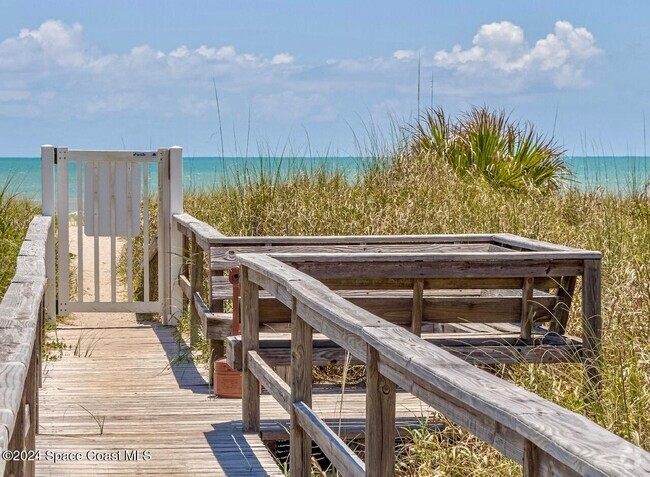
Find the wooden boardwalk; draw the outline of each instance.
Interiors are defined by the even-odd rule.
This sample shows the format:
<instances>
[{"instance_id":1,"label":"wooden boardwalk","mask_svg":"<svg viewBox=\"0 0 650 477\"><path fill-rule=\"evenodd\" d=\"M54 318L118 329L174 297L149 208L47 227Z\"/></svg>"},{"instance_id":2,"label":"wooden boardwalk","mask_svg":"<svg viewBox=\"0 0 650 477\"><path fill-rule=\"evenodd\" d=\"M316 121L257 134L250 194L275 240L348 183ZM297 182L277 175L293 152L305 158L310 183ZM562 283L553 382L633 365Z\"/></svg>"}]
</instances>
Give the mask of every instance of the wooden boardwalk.
<instances>
[{"instance_id":1,"label":"wooden boardwalk","mask_svg":"<svg viewBox=\"0 0 650 477\"><path fill-rule=\"evenodd\" d=\"M203 369L187 363L170 366L170 361L178 356L178 346L171 328L145 322L137 323L134 315L84 315L76 320L83 326L62 326L57 332L59 339L72 348L66 350L62 360L46 363L40 401L40 421L37 448L43 451L82 452L82 462L58 463L43 461L37 465L37 475L132 475L139 474L174 475L282 475L258 437L242 435L240 424L241 404L239 400L213 400ZM104 462L89 460L88 451L107 452L119 451L123 460L128 450L151 451L150 460ZM103 433L95 419L103 422Z\"/></svg>"},{"instance_id":2,"label":"wooden boardwalk","mask_svg":"<svg viewBox=\"0 0 650 477\"><path fill-rule=\"evenodd\" d=\"M40 421L36 447L42 451L81 452L81 462L54 462L42 459L37 465L37 475L47 476L80 475L283 475L258 436L243 434L241 430L241 401L236 399L215 399L208 386L204 367L186 363L169 366L178 355L179 348L171 328L148 322L139 322L131 314L84 314L72 319L77 325L61 325L55 335L67 345L63 358L46 364L40 398ZM262 412L265 428L281 421L286 426L288 416L270 395L262 395ZM365 416L365 393L351 393L344 396L343 417L358 421ZM341 396L314 394L314 408L325 418L337 418ZM426 416L427 408L410 395L402 395L398 402L398 413L403 416ZM120 461L89 460L88 451L103 452L120 452ZM140 461L125 461L125 451L140 450ZM150 460L143 459L144 450L151 451ZM103 422L103 433L95 419Z\"/></svg>"}]
</instances>

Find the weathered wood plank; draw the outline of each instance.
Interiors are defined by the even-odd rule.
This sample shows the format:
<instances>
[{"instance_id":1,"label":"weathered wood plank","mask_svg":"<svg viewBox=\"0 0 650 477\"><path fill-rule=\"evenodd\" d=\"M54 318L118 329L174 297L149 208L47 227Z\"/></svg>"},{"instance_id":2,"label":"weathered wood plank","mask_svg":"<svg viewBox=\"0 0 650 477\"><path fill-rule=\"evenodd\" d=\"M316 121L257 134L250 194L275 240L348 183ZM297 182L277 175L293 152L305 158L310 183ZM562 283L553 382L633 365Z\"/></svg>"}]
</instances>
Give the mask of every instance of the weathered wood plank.
<instances>
[{"instance_id":1,"label":"weathered wood plank","mask_svg":"<svg viewBox=\"0 0 650 477\"><path fill-rule=\"evenodd\" d=\"M532 337L532 330L535 316L537 310L534 309L533 297L534 285L534 278L528 277L523 279L522 295L521 299L520 310L521 339L526 340L530 340ZM549 310L548 306L544 306L542 310Z\"/></svg>"},{"instance_id":2,"label":"weathered wood plank","mask_svg":"<svg viewBox=\"0 0 650 477\"><path fill-rule=\"evenodd\" d=\"M533 239L506 233L501 233L493 235L493 240L496 244L508 246L513 246L524 250L537 251L567 251L571 252L578 251L583 251L585 250ZM599 254L600 252L592 252L592 254Z\"/></svg>"},{"instance_id":3,"label":"weathered wood plank","mask_svg":"<svg viewBox=\"0 0 650 477\"><path fill-rule=\"evenodd\" d=\"M523 462L523 441L528 440L553 459L572 468L578 475L641 475L640 472L650 472L650 454L618 437L583 417L542 399L535 395L465 363L442 350L428 345L422 340L405 331L390 330L373 327L364 330L364 336L378 349L387 366L380 366L380 371L430 404L443 412L440 400L457 405L516 432L521 443L519 449L510 449L506 446L490 442L493 438L477 434L473 428L471 422L459 423L518 462ZM453 416L452 420L461 419Z\"/></svg>"},{"instance_id":4,"label":"weathered wood plank","mask_svg":"<svg viewBox=\"0 0 650 477\"><path fill-rule=\"evenodd\" d=\"M347 244L313 245L304 242L304 244L288 245L248 245L217 247L211 247L211 268L216 269L227 269L238 265L236 255L246 253L271 253L275 256L276 254L347 253L381 253L385 254L402 253L445 253L468 252L490 252L490 245L486 243L452 244L441 244L437 243L423 244L418 243L404 244L395 243L379 244Z\"/></svg>"},{"instance_id":5,"label":"weathered wood plank","mask_svg":"<svg viewBox=\"0 0 650 477\"><path fill-rule=\"evenodd\" d=\"M259 336L259 286L248 279L248 267L240 267L241 302L242 340L242 354L243 358L242 375L242 429L246 432L259 432L260 412L259 382L248 366L248 351L257 351Z\"/></svg>"},{"instance_id":6,"label":"weathered wood plank","mask_svg":"<svg viewBox=\"0 0 650 477\"><path fill-rule=\"evenodd\" d=\"M513 290L521 287L521 278L423 278L425 290L469 290L496 289L506 289ZM360 278L348 277L344 278L320 279L322 283L332 290L412 290L414 285L414 279L394 278ZM227 277L212 276L212 295L224 299L230 296L229 291L231 287ZM536 289L545 290L559 287L562 277L536 277L535 282Z\"/></svg>"},{"instance_id":7,"label":"weathered wood plank","mask_svg":"<svg viewBox=\"0 0 650 477\"><path fill-rule=\"evenodd\" d=\"M554 319L551 325L550 330L561 335L565 334L574 293L575 293L576 283L577 282L576 277L563 277L557 291L557 302L553 309L553 313Z\"/></svg>"},{"instance_id":8,"label":"weathered wood plank","mask_svg":"<svg viewBox=\"0 0 650 477\"><path fill-rule=\"evenodd\" d=\"M342 475L356 477L366 476L366 468L361 460L342 440L342 439L315 414L306 403L300 401L293 403L293 413L296 417L296 421L299 426L306 431L307 437L313 439L326 456L330 459L334 466ZM298 469L294 467L294 462L292 459L291 464L291 476L310 476L310 466L306 469L302 468ZM291 456L295 455L292 443L291 452ZM374 474L370 473L369 475L391 475L389 474ZM311 445L309 445L310 458L311 460Z\"/></svg>"},{"instance_id":9,"label":"weathered wood plank","mask_svg":"<svg viewBox=\"0 0 650 477\"><path fill-rule=\"evenodd\" d=\"M601 391L601 379L600 375L602 366L601 343L602 318L601 311L601 264L599 260L586 260L583 278L582 291L582 325L584 350L583 354L585 370L585 385L588 395L593 399L597 399Z\"/></svg>"},{"instance_id":10,"label":"weathered wood plank","mask_svg":"<svg viewBox=\"0 0 650 477\"><path fill-rule=\"evenodd\" d=\"M304 419L301 420L300 408L296 408L295 403L301 402L308 408L312 403L312 327L299 317L296 307L297 303L295 297L292 305L291 358L291 402L295 404L290 410L291 427L290 432L290 466L292 475L307 477L311 476L311 439L307 429L303 428Z\"/></svg>"},{"instance_id":11,"label":"weathered wood plank","mask_svg":"<svg viewBox=\"0 0 650 477\"><path fill-rule=\"evenodd\" d=\"M416 279L414 281L412 302L411 323L411 332L419 336L421 333L423 317L423 307L424 285L424 279Z\"/></svg>"},{"instance_id":12,"label":"weathered wood plank","mask_svg":"<svg viewBox=\"0 0 650 477\"><path fill-rule=\"evenodd\" d=\"M572 276L581 275L583 265L581 260L559 259L526 259L514 260L504 257L503 262L488 260L458 260L447 254L441 254L440 260L432 261L422 261L411 263L398 261L400 257L393 255L394 260L390 262L381 262L369 260L370 265L357 267L353 273L355 278L496 278L551 277ZM342 261L342 257L335 254L340 261L322 262L306 261L306 257L298 257L299 262L287 256L278 257L306 274L319 279L345 278L351 275L349 261Z\"/></svg>"},{"instance_id":13,"label":"weathered wood plank","mask_svg":"<svg viewBox=\"0 0 650 477\"><path fill-rule=\"evenodd\" d=\"M366 418L364 414L357 417L336 417L322 418L323 422L343 440L365 439L366 431ZM420 418L401 416L396 418L395 427L396 438L407 438L411 430L422 430L425 426L432 432L445 430L445 423L437 422L432 419L424 421ZM290 424L288 419L267 420L262 419L261 424L260 435L262 440L266 442L281 440L288 440ZM398 392L397 397L398 403L407 408L414 402L418 405L420 401L403 392ZM356 413L364 402L350 400L345 407L346 414ZM319 394L315 398L323 398L325 394ZM357 397L360 393L350 394ZM318 401L317 406L322 405Z\"/></svg>"},{"instance_id":14,"label":"weathered wood plank","mask_svg":"<svg viewBox=\"0 0 650 477\"><path fill-rule=\"evenodd\" d=\"M586 419L471 366L448 353L429 344L403 329L376 318L342 299L311 278L298 275L263 256L241 255L240 260L246 261L260 273L281 283L297 300L296 313L317 330L324 333L362 360L361 343L365 342L375 348L381 357L379 361L379 372L435 407L518 462L523 463L526 443L530 441L539 451L538 460L545 467L539 470L539 475L549 475L549 469L562 469L562 473L569 475L627 475L638 471L650 472L650 454L624 441ZM592 289L589 320L600 316L599 299ZM593 269L587 269L593 287L599 288L599 275L594 271L595 264L587 264ZM271 273L267 275L266 264L270 265Z\"/></svg>"},{"instance_id":15,"label":"weathered wood plank","mask_svg":"<svg viewBox=\"0 0 650 477\"><path fill-rule=\"evenodd\" d=\"M492 243L494 235L490 234L435 234L433 235L372 235L350 236L266 236L262 237L248 236L225 236L210 240L211 245L218 246L244 246L248 245L271 246L283 245L287 246L294 245L328 245L339 244L343 245L362 244L380 244L433 243Z\"/></svg>"},{"instance_id":16,"label":"weathered wood plank","mask_svg":"<svg viewBox=\"0 0 650 477\"><path fill-rule=\"evenodd\" d=\"M389 477L395 474L395 420L396 388L394 383L380 374L379 367L380 354L372 347L368 345L366 368L367 387L366 392L366 420L367 424L365 449L366 453L366 468L369 475L379 475Z\"/></svg>"},{"instance_id":17,"label":"weathered wood plank","mask_svg":"<svg viewBox=\"0 0 650 477\"><path fill-rule=\"evenodd\" d=\"M251 371L256 377L263 387L267 389L277 402L289 413L291 412L291 387L278 375L271 368L260 356L256 351L248 351L248 364Z\"/></svg>"},{"instance_id":18,"label":"weathered wood plank","mask_svg":"<svg viewBox=\"0 0 650 477\"><path fill-rule=\"evenodd\" d=\"M191 263L190 272L190 286L192 295L196 294L200 297L202 291L204 263L204 255L203 251L199 246L197 242L196 234L192 234L190 242ZM195 345L198 341L200 336L199 334L201 326L204 321L197 310L196 300L193 300L192 306L190 306L190 341L191 345ZM207 328L207 325L202 328Z\"/></svg>"},{"instance_id":19,"label":"weathered wood plank","mask_svg":"<svg viewBox=\"0 0 650 477\"><path fill-rule=\"evenodd\" d=\"M0 424L7 428L9 437L13 435L17 418L20 414L21 404L27 373L27 365L19 362L11 362L7 363L0 363Z\"/></svg>"},{"instance_id":20,"label":"weathered wood plank","mask_svg":"<svg viewBox=\"0 0 650 477\"><path fill-rule=\"evenodd\" d=\"M545 260L549 261L562 260L572 261L579 260L598 260L601 256L600 252L594 252L577 249L575 250L540 251L512 251L500 253L484 251L480 252L455 252L441 253L431 252L421 253L399 252L382 254L374 253L270 253L270 256L287 263L302 263L306 262L329 263L337 263L398 262L408 263L413 262L445 262L449 261L478 263L483 262L500 263L498 262L540 261Z\"/></svg>"},{"instance_id":21,"label":"weathered wood plank","mask_svg":"<svg viewBox=\"0 0 650 477\"><path fill-rule=\"evenodd\" d=\"M241 428L241 400L213 399L207 381L207 371L202 365L191 363L169 364L188 350L183 342L179 350L172 328L156 324L138 323L133 315L110 315L99 318L82 315L75 318L79 326L62 325L57 332L60 339L74 347L79 336L101 338L97 347L90 357L74 356L73 351L66 351L63 359L48 363L42 392L40 433L37 437L37 448L63 452L80 452L85 456L88 451L114 451L128 449L151 450L151 461L87 461L76 463L38 462L36 475L114 475L129 476L146 474L153 476L176 475L257 476L268 475L279 477L283 474L257 435L243 434ZM283 419L287 414L269 395L264 395L261 407L270 419ZM97 424L83 406L99 418L105 418L104 432L100 435ZM103 329L104 324L113 325L116 321L120 326Z\"/></svg>"},{"instance_id":22,"label":"weathered wood plank","mask_svg":"<svg viewBox=\"0 0 650 477\"><path fill-rule=\"evenodd\" d=\"M53 222L53 217L40 215L35 215L31 221L28 228L25 238L26 241L47 241L48 235L49 230Z\"/></svg>"},{"instance_id":23,"label":"weathered wood plank","mask_svg":"<svg viewBox=\"0 0 650 477\"><path fill-rule=\"evenodd\" d=\"M173 219L176 224L177 229L186 236L195 235L198 246L208 253L211 240L217 239L224 236L213 227L203 222L196 219L188 214L174 214Z\"/></svg>"},{"instance_id":24,"label":"weathered wood plank","mask_svg":"<svg viewBox=\"0 0 650 477\"><path fill-rule=\"evenodd\" d=\"M521 295L509 297L496 296L466 297L462 296L438 297L428 296L423 299L420 325L426 323L503 323L518 322L521 318ZM413 322L413 299L397 295L393 297L389 292L365 297L347 297L341 294L349 302L389 322L412 326ZM290 318L290 313L284 305L271 298L260 298L260 323L287 323ZM552 296L538 296L531 299L528 308L537 322L549 321L553 318L551 311L557 299Z\"/></svg>"},{"instance_id":25,"label":"weathered wood plank","mask_svg":"<svg viewBox=\"0 0 650 477\"><path fill-rule=\"evenodd\" d=\"M192 293L191 288L190 281L187 276L183 275L180 275L179 278L178 283L183 293L186 298L191 299L192 297Z\"/></svg>"}]
</instances>

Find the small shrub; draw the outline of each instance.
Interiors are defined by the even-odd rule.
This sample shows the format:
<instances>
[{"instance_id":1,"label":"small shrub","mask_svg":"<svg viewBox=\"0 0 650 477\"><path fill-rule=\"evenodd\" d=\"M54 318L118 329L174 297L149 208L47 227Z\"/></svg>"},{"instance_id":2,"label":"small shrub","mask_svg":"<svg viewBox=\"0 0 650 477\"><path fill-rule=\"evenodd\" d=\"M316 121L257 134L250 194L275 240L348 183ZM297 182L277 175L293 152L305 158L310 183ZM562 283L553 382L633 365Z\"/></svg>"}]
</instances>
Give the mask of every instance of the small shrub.
<instances>
[{"instance_id":1,"label":"small shrub","mask_svg":"<svg viewBox=\"0 0 650 477\"><path fill-rule=\"evenodd\" d=\"M456 171L462 173L478 173L494 186L518 189L535 188L549 190L557 190L568 174L568 169L561 157L564 151L556 145L555 141L544 136L537 132L532 124L515 122L503 111L490 111L487 107L479 108L475 107L455 120L446 115L441 108L427 111L414 126L410 126L410 134L406 140L406 146L410 154L417 156L432 154L449 162Z\"/></svg>"}]
</instances>

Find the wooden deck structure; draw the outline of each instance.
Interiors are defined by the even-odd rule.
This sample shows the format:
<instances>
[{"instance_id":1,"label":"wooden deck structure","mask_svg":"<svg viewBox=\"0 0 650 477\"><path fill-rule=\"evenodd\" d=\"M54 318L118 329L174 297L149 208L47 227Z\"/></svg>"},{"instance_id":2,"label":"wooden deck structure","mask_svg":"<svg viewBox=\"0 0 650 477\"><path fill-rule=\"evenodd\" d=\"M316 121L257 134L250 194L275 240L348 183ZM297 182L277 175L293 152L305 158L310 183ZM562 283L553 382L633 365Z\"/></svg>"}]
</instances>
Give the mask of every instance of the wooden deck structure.
<instances>
[{"instance_id":1,"label":"wooden deck structure","mask_svg":"<svg viewBox=\"0 0 650 477\"><path fill-rule=\"evenodd\" d=\"M58 338L69 346L62 359L45 363L40 398L41 403L39 433L36 437L36 448L61 453L82 453L79 463L41 459L36 465L36 476L96 475L135 475L284 476L261 439L286 439L283 430L289 427L289 415L266 393L260 397L265 418L262 424L263 435L243 433L241 423L241 399L215 399L207 380L207 367L190 363L169 364L179 355L188 351L184 343L179 350L173 328L137 319L134 314L78 314L71 318L76 324L62 325L57 331ZM343 396L343 424L364 422L366 395L353 392ZM340 398L317 388L314 400L314 407L333 425L338 425ZM399 417L427 416L429 409L412 396L403 392L398 401ZM119 454L120 460L94 460L88 458L88 452ZM126 461L127 452L138 451L138 460Z\"/></svg>"},{"instance_id":2,"label":"wooden deck structure","mask_svg":"<svg viewBox=\"0 0 650 477\"><path fill-rule=\"evenodd\" d=\"M65 346L60 360L40 362L45 322L55 311L54 212L49 205L33 220L18 258L16 274L0 306L0 451L4 451L0 469L4 475L284 475L262 441L288 436L290 441L289 475L309 476L314 441L342 475L392 476L394 472L395 437L399 427L436 410L522 465L524 476L611 476L650 475L650 454L589 421L474 366L481 364L524 362L576 362L584 366L586 396L597 399L600 387L600 254L502 234L375 237L227 237L183 212L177 183L163 187L162 214L169 214L160 233L159 265L156 301L139 302L129 282L126 301L120 303L114 286L109 287L111 299L104 304L95 279L95 302L57 328L55 335ZM190 345L202 334L211 342L211 358L227 355L228 363L243 370L242 399L217 399L212 394L212 370L181 360L189 345L177 338L171 325L182 304L190 312ZM312 365L341 363L347 355L366 366L366 386L341 394L339 389L312 385ZM578 279L582 286L581 337L569 336L565 332ZM164 324L140 320L133 314L159 303ZM345 442L351 435L365 439L365 463ZM237 265L242 295L235 296L227 274ZM160 180L171 181L181 170L169 164L160 171ZM242 336L230 337L233 319L241 319ZM95 278L103 275L96 252L91 257ZM227 311L234 300L240 304L241 317ZM44 185L43 196L54 196L52 184ZM119 158L127 163L137 161L121 152ZM112 277L115 259L104 265ZM172 148L176 159L181 157L180 148Z\"/></svg>"}]
</instances>

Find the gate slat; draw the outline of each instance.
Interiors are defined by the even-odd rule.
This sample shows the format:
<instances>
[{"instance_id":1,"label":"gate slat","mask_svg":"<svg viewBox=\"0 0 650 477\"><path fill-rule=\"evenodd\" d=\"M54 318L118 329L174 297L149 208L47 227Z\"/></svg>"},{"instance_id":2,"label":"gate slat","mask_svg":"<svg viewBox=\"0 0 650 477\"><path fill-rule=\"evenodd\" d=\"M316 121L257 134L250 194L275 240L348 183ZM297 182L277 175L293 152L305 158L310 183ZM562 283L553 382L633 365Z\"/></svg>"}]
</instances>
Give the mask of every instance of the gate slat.
<instances>
[{"instance_id":1,"label":"gate slat","mask_svg":"<svg viewBox=\"0 0 650 477\"><path fill-rule=\"evenodd\" d=\"M78 301L83 302L84 287L83 278L83 223L84 218L83 197L82 163L82 159L76 160L77 168L77 246L77 251L78 265L77 269L78 281Z\"/></svg>"},{"instance_id":2,"label":"gate slat","mask_svg":"<svg viewBox=\"0 0 650 477\"><path fill-rule=\"evenodd\" d=\"M150 302L149 276L150 272L149 247L150 240L149 235L149 196L148 173L149 166L147 162L142 165L143 169L143 189L142 193L143 213L143 268L144 274L143 283L144 293L143 298L144 302Z\"/></svg>"},{"instance_id":3,"label":"gate slat","mask_svg":"<svg viewBox=\"0 0 650 477\"><path fill-rule=\"evenodd\" d=\"M127 166L127 302L133 302L133 242L133 231L132 216L133 212L132 195L132 171L133 163L128 161Z\"/></svg>"},{"instance_id":4,"label":"gate slat","mask_svg":"<svg viewBox=\"0 0 650 477\"><path fill-rule=\"evenodd\" d=\"M57 148L56 153L57 160L58 198L57 202L58 226L58 232L59 266L58 270L59 278L59 314L63 315L67 314L67 306L70 300L69 289L69 205L68 199L69 191L67 148Z\"/></svg>"},{"instance_id":5,"label":"gate slat","mask_svg":"<svg viewBox=\"0 0 650 477\"><path fill-rule=\"evenodd\" d=\"M110 244L111 266L111 303L117 303L116 288L116 253L117 255L116 243L116 165L115 161L111 161L110 164L110 222Z\"/></svg>"},{"instance_id":6,"label":"gate slat","mask_svg":"<svg viewBox=\"0 0 650 477\"><path fill-rule=\"evenodd\" d=\"M99 259L99 166L97 162L93 162L93 216L94 248L94 302L100 302L100 289L99 266L100 266Z\"/></svg>"}]
</instances>

